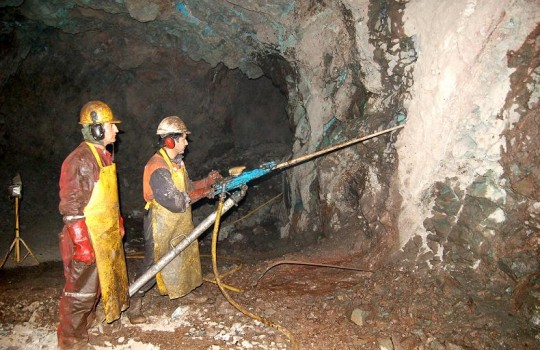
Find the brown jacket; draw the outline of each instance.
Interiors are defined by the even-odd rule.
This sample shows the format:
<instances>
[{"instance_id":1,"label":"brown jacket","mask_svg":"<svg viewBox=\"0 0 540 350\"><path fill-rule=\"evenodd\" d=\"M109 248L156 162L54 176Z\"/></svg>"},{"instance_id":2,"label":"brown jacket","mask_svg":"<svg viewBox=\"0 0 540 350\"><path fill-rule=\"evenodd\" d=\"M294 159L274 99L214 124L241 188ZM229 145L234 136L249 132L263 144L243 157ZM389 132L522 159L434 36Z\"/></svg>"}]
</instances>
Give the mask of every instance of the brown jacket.
<instances>
[{"instance_id":1,"label":"brown jacket","mask_svg":"<svg viewBox=\"0 0 540 350\"><path fill-rule=\"evenodd\" d=\"M78 147L67 156L62 165L59 184L60 189L59 194L60 199L59 208L59 212L64 218L64 223L68 224L72 222L76 221L84 216L83 211L90 199L95 184L99 178L100 168L89 146L83 141ZM100 156L104 166L112 165L112 157L109 152L96 147L97 151Z\"/></svg>"}]
</instances>

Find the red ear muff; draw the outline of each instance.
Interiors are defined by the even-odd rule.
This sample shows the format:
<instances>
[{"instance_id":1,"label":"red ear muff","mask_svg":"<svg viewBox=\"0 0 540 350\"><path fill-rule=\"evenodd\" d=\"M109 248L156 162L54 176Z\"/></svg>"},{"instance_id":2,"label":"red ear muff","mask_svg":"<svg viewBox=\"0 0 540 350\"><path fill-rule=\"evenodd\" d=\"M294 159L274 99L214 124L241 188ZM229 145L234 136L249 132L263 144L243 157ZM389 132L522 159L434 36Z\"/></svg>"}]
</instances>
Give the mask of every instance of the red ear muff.
<instances>
[{"instance_id":1,"label":"red ear muff","mask_svg":"<svg viewBox=\"0 0 540 350\"><path fill-rule=\"evenodd\" d=\"M163 142L164 142L164 146L167 148L172 149L175 147L175 142L173 138L168 136L168 137L165 138Z\"/></svg>"}]
</instances>

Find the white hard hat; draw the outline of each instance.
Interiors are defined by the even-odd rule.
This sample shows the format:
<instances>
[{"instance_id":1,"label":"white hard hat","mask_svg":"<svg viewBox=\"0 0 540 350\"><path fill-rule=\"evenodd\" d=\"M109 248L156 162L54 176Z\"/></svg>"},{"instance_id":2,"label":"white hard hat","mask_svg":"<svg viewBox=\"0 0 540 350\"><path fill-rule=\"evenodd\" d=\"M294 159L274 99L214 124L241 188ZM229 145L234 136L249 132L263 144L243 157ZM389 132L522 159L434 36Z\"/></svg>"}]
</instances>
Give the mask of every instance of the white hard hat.
<instances>
[{"instance_id":1,"label":"white hard hat","mask_svg":"<svg viewBox=\"0 0 540 350\"><path fill-rule=\"evenodd\" d=\"M156 134L159 135L163 135L179 133L184 134L190 134L190 132L185 124L180 117L176 116L170 116L165 118L159 123Z\"/></svg>"}]
</instances>

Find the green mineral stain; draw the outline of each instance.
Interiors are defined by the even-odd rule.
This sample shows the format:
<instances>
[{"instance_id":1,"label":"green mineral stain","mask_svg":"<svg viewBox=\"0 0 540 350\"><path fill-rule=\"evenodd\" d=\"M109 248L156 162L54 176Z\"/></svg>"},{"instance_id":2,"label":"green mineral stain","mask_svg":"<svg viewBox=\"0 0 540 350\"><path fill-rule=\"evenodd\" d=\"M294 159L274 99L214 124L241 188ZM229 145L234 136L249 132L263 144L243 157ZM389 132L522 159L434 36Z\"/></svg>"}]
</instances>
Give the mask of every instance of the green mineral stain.
<instances>
[{"instance_id":1,"label":"green mineral stain","mask_svg":"<svg viewBox=\"0 0 540 350\"><path fill-rule=\"evenodd\" d=\"M200 23L200 20L196 17L192 15L187 6L187 5L182 2L179 2L176 7L179 12L185 17L186 17L189 23L197 25Z\"/></svg>"},{"instance_id":2,"label":"green mineral stain","mask_svg":"<svg viewBox=\"0 0 540 350\"><path fill-rule=\"evenodd\" d=\"M202 29L202 34L206 36L216 36L216 34L214 30L207 24L205 24L203 30Z\"/></svg>"},{"instance_id":3,"label":"green mineral stain","mask_svg":"<svg viewBox=\"0 0 540 350\"><path fill-rule=\"evenodd\" d=\"M327 134L329 129L337 122L337 119L334 115L330 120L330 121L326 123L323 127L323 134Z\"/></svg>"},{"instance_id":4,"label":"green mineral stain","mask_svg":"<svg viewBox=\"0 0 540 350\"><path fill-rule=\"evenodd\" d=\"M402 125L405 124L406 120L407 120L407 116L403 113L398 113L396 117L396 120L398 125Z\"/></svg>"},{"instance_id":5,"label":"green mineral stain","mask_svg":"<svg viewBox=\"0 0 540 350\"><path fill-rule=\"evenodd\" d=\"M345 67L340 70L340 73L337 80L337 88L340 88L344 83L346 79L348 72L348 71L347 67Z\"/></svg>"}]
</instances>

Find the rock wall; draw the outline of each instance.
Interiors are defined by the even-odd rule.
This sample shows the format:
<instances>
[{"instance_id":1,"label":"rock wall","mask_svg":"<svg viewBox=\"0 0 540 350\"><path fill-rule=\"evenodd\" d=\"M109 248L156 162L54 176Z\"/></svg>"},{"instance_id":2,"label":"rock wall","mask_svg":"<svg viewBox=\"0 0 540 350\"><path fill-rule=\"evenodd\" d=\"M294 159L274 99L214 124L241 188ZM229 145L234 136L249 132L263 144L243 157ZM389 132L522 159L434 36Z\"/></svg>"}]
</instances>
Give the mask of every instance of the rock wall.
<instances>
[{"instance_id":1,"label":"rock wall","mask_svg":"<svg viewBox=\"0 0 540 350\"><path fill-rule=\"evenodd\" d=\"M371 262L386 259L391 251L402 247L405 260L421 267L445 266L451 268L477 268L482 265L513 264L515 276L522 276L537 270L538 228L538 207L536 143L536 124L538 96L538 3L531 1L466 1L444 2L416 1L351 1L342 3L312 2L304 8L295 7L296 49L283 55L294 64L296 76L289 89L289 109L296 127L295 155L301 155L353 137L390 126L406 118L407 125L398 135L367 142L294 169L289 172L288 225L282 231L282 236L310 231L338 236L357 252L369 252ZM510 256L522 256L519 264L506 262Z\"/></svg>"},{"instance_id":2,"label":"rock wall","mask_svg":"<svg viewBox=\"0 0 540 350\"><path fill-rule=\"evenodd\" d=\"M75 109L74 96L89 96L103 86L118 87L110 93L121 101L115 108L136 120L141 126L130 131L137 135L162 114L174 109L192 115L201 135L218 140L211 147L200 145L200 159L212 165L224 151L258 149L256 159L270 160L296 157L407 121L405 128L290 169L285 174L281 237L307 242L334 237L353 253L366 254L371 263L381 262L401 248L410 264L427 267L462 262L467 268L498 261L508 236L517 248L521 242L536 242L539 205L536 144L538 93L538 41L539 3L533 0L392 1L388 0L234 1L221 2L196 0L178 2L130 0L113 2L84 0L45 2L31 0L2 2L14 14L3 31L5 38L16 32L27 40L6 39L2 64L2 88L24 66L33 64L24 58L29 54L63 62L79 80L66 103ZM240 90L227 81L229 69L239 69L251 79L267 76L288 101L282 101L278 94L271 98L260 113L256 107L232 108L232 101L247 93L241 105L248 105L253 92L261 101L271 90L267 83ZM49 56L50 47L31 40L33 34L53 32L61 52L76 52L82 63L70 66L64 55ZM189 80L199 90L187 98L176 89ZM25 107L12 101L5 104L5 116ZM287 103L287 117L272 110L273 103ZM261 125L267 129L266 138L249 139ZM103 78L91 74L97 66L111 73ZM529 249L524 273L534 269ZM177 56L184 54L208 67L204 68ZM159 89L142 89L140 81L157 85ZM219 134L222 129L243 131L239 134ZM35 61L32 74L42 69ZM59 86L69 79L64 80L51 80ZM17 15L26 19L20 27ZM278 146L291 145L290 152ZM289 138L289 126L294 135L292 142ZM52 123L39 126L46 131ZM126 150L135 146L125 141ZM187 71L177 70L186 63ZM202 127L209 121L212 129ZM246 126L244 119L254 122Z\"/></svg>"},{"instance_id":3,"label":"rock wall","mask_svg":"<svg viewBox=\"0 0 540 350\"><path fill-rule=\"evenodd\" d=\"M514 129L536 104L534 97L528 104L506 101L515 94L510 82L517 66L509 61L509 56L524 46L529 46L518 65L533 75L516 84L529 86L521 92L529 96L537 88L534 70L538 68L538 62L534 58L538 53L537 34L527 37L536 30L540 18L539 3L529 1L463 1L438 3L427 1L414 1L407 4L404 21L407 34L413 37L418 56L414 71L414 84L407 104L408 122L397 142L399 161L399 191L403 198L403 205L399 220L401 245L409 252L415 251L432 266L443 261L449 265L463 264L476 268L482 263L499 259L495 246L509 235L507 224L516 220L516 205L524 199L517 199L515 191L509 184L504 158L513 153L516 141L508 138L508 131ZM538 193L531 189L528 200L530 205L539 200ZM526 134L535 132L533 128L521 131ZM525 140L534 136L520 134Z\"/></svg>"},{"instance_id":4,"label":"rock wall","mask_svg":"<svg viewBox=\"0 0 540 350\"><path fill-rule=\"evenodd\" d=\"M292 13L297 42L293 50L283 52L284 58L294 66L295 77L289 80L289 111L296 129L293 156L298 156L396 125L406 119L405 99L412 82L412 74L416 53L412 39L404 33L402 19L405 3L385 1L354 1L334 2L318 1L297 5ZM397 156L393 144L396 135L388 134L291 169L287 174L288 194L285 204L288 210L287 224L282 230L282 237L302 235L306 238L334 237L355 254L369 253L371 263L383 260L399 247L398 222L401 198L395 185L396 180Z\"/></svg>"}]
</instances>

